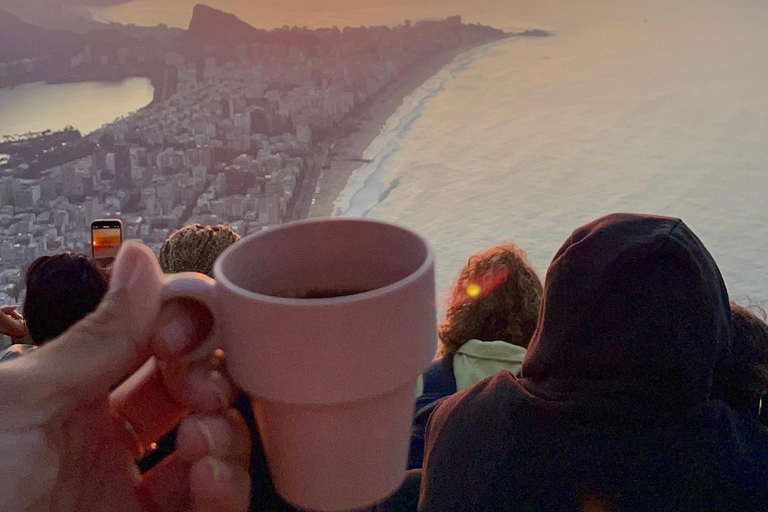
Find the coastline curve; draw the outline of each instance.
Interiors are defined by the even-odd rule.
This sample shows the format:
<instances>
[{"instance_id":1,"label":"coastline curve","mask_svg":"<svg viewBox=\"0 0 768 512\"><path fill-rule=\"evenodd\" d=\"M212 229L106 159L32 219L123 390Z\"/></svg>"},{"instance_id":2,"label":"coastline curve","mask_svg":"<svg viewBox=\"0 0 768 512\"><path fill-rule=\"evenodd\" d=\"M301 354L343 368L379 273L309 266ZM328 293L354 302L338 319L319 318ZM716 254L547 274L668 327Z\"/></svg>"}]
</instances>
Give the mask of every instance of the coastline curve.
<instances>
[{"instance_id":1,"label":"coastline curve","mask_svg":"<svg viewBox=\"0 0 768 512\"><path fill-rule=\"evenodd\" d=\"M363 163L351 171L345 185L335 197L331 216L346 217L373 217L375 207L388 197L399 183L397 175L387 181L388 162L400 148L400 141L405 137L431 100L445 90L446 84L468 68L476 60L507 39L502 39L473 46L455 55L426 80L405 96L400 105L390 117L386 119L378 134L364 150L360 159Z\"/></svg>"}]
</instances>

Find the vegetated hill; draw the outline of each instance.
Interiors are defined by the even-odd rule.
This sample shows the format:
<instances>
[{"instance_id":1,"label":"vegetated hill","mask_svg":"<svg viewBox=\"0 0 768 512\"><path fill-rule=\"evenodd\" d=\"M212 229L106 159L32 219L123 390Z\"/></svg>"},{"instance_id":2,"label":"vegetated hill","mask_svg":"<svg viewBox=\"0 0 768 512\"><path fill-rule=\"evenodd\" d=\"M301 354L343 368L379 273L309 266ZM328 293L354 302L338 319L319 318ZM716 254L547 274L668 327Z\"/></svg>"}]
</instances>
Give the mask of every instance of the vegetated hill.
<instances>
[{"instance_id":1,"label":"vegetated hill","mask_svg":"<svg viewBox=\"0 0 768 512\"><path fill-rule=\"evenodd\" d=\"M106 28L108 29L101 29L89 32L81 37L83 41L90 44L106 44L117 48L124 47L130 47L136 45L138 39L116 29Z\"/></svg>"},{"instance_id":2,"label":"vegetated hill","mask_svg":"<svg viewBox=\"0 0 768 512\"><path fill-rule=\"evenodd\" d=\"M84 33L103 28L103 24L94 20L90 12L86 6L106 6L124 2L121 0L12 0L0 0L0 8L5 10L20 18L24 21L40 27L58 30L63 30L78 33Z\"/></svg>"},{"instance_id":3,"label":"vegetated hill","mask_svg":"<svg viewBox=\"0 0 768 512\"><path fill-rule=\"evenodd\" d=\"M203 42L211 40L228 41L252 41L258 39L261 31L241 20L236 15L218 10L203 4L196 4L193 10L193 15L184 37L190 42Z\"/></svg>"},{"instance_id":4,"label":"vegetated hill","mask_svg":"<svg viewBox=\"0 0 768 512\"><path fill-rule=\"evenodd\" d=\"M48 29L29 24L5 10L0 9L0 62L7 62L46 55L69 54L76 52L78 48L82 48L82 43L78 34L61 30Z\"/></svg>"},{"instance_id":5,"label":"vegetated hill","mask_svg":"<svg viewBox=\"0 0 768 512\"><path fill-rule=\"evenodd\" d=\"M137 43L137 39L131 36L111 28L100 29L83 34L62 30L50 29L27 23L7 11L0 9L0 62L8 62L43 56L70 56L82 51L85 46L91 46L95 52L108 51L114 51L119 48L132 46Z\"/></svg>"},{"instance_id":6,"label":"vegetated hill","mask_svg":"<svg viewBox=\"0 0 768 512\"><path fill-rule=\"evenodd\" d=\"M268 30L258 29L241 20L235 15L218 10L203 4L197 4L193 10L193 14L189 27L181 36L181 40L188 53L196 52L206 45L226 45L232 47L242 43L252 43L256 42L277 44L281 43L311 49L320 41L314 31L301 29L280 29Z\"/></svg>"}]
</instances>

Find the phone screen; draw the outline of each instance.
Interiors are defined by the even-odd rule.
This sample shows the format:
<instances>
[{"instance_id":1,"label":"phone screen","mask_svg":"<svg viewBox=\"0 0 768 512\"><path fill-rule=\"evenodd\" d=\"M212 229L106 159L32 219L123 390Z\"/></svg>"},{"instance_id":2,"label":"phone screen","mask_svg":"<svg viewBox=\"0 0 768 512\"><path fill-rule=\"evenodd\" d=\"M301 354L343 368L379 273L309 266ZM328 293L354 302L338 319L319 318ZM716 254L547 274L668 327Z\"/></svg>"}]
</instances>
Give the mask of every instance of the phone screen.
<instances>
[{"instance_id":1,"label":"phone screen","mask_svg":"<svg viewBox=\"0 0 768 512\"><path fill-rule=\"evenodd\" d=\"M122 242L122 229L118 223L102 223L94 222L92 225L92 250L93 258L97 260L111 262L116 256Z\"/></svg>"}]
</instances>

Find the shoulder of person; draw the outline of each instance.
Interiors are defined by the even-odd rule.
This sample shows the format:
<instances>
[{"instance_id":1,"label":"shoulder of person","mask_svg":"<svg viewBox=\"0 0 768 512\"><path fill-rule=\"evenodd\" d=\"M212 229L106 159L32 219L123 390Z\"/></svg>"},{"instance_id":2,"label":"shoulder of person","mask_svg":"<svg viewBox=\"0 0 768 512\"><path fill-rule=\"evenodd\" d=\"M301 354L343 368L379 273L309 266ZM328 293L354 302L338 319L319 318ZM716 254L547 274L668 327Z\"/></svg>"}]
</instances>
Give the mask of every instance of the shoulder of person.
<instances>
[{"instance_id":1,"label":"shoulder of person","mask_svg":"<svg viewBox=\"0 0 768 512\"><path fill-rule=\"evenodd\" d=\"M517 378L508 371L500 371L473 386L458 392L446 398L439 404L431 415L428 427L430 435L437 434L444 424L450 422L452 427L474 429L479 424L486 424L494 418L499 419L504 416L504 411L512 408L513 404L517 403L525 391L519 383Z\"/></svg>"},{"instance_id":2,"label":"shoulder of person","mask_svg":"<svg viewBox=\"0 0 768 512\"><path fill-rule=\"evenodd\" d=\"M504 506L505 499L498 495L499 489L489 489L488 482L493 481L501 467L508 462L510 431L517 415L510 413L521 401L525 391L509 371L504 370L470 387L445 398L436 407L427 424L424 443L423 477L419 510L455 512L464 511L492 511L510 510Z\"/></svg>"}]
</instances>

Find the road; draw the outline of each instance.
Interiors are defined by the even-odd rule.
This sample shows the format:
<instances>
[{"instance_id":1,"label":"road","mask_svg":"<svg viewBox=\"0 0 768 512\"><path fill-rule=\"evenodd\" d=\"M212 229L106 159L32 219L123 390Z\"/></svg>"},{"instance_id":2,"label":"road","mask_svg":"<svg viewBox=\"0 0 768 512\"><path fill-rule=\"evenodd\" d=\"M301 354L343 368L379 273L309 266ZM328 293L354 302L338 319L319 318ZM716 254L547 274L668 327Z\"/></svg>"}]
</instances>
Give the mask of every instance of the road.
<instances>
[{"instance_id":1,"label":"road","mask_svg":"<svg viewBox=\"0 0 768 512\"><path fill-rule=\"evenodd\" d=\"M331 143L327 141L323 141L320 146L314 157L310 159L304 178L301 183L297 184L295 194L297 194L295 203L292 212L287 212L287 221L303 219L308 217L315 191L323 165L327 159Z\"/></svg>"}]
</instances>

